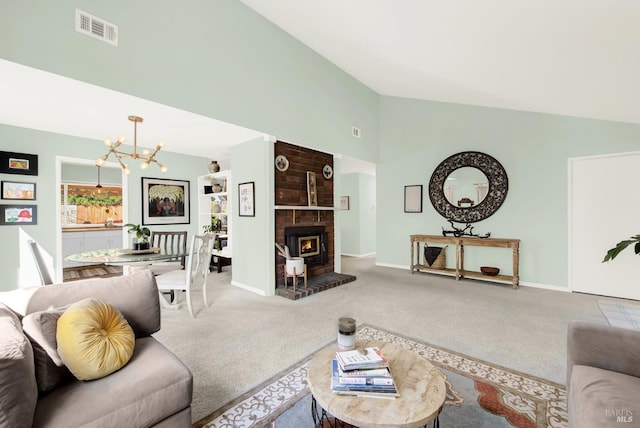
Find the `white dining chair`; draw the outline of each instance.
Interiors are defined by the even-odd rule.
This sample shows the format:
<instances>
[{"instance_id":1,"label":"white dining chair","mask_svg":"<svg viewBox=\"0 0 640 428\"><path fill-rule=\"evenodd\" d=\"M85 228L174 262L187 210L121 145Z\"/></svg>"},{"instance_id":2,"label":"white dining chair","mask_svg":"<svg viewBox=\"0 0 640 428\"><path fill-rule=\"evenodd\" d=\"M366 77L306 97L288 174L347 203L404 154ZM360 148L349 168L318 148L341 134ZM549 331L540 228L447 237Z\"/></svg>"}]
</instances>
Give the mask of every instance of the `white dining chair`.
<instances>
[{"instance_id":1,"label":"white dining chair","mask_svg":"<svg viewBox=\"0 0 640 428\"><path fill-rule=\"evenodd\" d=\"M158 287L160 293L174 291L184 291L189 312L194 319L195 317L192 306L191 293L192 289L202 287L205 306L208 307L208 300L206 294L206 283L212 251L214 239L214 235L210 233L202 235L193 235L191 241L186 263L185 269L178 269L155 276ZM178 297L176 292L176 296L171 303L173 305L178 305Z\"/></svg>"},{"instance_id":2,"label":"white dining chair","mask_svg":"<svg viewBox=\"0 0 640 428\"><path fill-rule=\"evenodd\" d=\"M27 241L30 248L36 264L37 270L39 274L41 281L41 285L49 285L53 284L53 280L49 272L48 268L42 255L39 247L38 243L31 239Z\"/></svg>"}]
</instances>

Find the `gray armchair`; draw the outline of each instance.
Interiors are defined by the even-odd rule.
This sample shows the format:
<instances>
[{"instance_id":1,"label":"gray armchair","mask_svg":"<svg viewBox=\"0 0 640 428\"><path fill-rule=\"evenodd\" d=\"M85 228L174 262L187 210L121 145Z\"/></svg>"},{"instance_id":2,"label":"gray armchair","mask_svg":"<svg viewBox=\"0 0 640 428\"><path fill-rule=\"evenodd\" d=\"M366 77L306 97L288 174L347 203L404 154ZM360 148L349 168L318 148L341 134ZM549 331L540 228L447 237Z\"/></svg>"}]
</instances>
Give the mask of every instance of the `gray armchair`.
<instances>
[{"instance_id":1,"label":"gray armchair","mask_svg":"<svg viewBox=\"0 0 640 428\"><path fill-rule=\"evenodd\" d=\"M577 428L600 427L640 426L640 331L624 329L596 323L580 321L574 321L569 324L567 339L567 403L569 426Z\"/></svg>"}]
</instances>

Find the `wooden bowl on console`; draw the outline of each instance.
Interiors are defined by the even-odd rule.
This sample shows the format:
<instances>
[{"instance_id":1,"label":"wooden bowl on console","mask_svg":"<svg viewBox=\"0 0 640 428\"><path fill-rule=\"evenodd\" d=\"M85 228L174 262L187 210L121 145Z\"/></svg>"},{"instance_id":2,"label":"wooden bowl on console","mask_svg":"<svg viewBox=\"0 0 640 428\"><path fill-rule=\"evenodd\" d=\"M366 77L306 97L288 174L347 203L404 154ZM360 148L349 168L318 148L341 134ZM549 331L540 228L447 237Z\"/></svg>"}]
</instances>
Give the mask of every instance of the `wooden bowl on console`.
<instances>
[{"instance_id":1,"label":"wooden bowl on console","mask_svg":"<svg viewBox=\"0 0 640 428\"><path fill-rule=\"evenodd\" d=\"M499 274L500 269L496 267L486 266L482 266L480 269L483 274L486 275L491 276L495 276Z\"/></svg>"}]
</instances>

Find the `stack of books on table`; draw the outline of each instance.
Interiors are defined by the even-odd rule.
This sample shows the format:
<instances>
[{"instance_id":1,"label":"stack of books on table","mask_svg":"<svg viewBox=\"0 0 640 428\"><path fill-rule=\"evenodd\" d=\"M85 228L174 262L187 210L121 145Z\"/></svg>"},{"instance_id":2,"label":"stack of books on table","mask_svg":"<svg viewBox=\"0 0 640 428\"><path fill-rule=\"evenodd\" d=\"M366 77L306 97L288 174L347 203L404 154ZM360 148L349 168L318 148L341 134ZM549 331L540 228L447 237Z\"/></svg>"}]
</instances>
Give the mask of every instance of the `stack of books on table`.
<instances>
[{"instance_id":1,"label":"stack of books on table","mask_svg":"<svg viewBox=\"0 0 640 428\"><path fill-rule=\"evenodd\" d=\"M379 349L375 347L348 351L338 351L332 362L332 379L331 386L333 391L338 394L391 398L397 397L398 393L395 382L389 368L389 363L381 354Z\"/></svg>"}]
</instances>

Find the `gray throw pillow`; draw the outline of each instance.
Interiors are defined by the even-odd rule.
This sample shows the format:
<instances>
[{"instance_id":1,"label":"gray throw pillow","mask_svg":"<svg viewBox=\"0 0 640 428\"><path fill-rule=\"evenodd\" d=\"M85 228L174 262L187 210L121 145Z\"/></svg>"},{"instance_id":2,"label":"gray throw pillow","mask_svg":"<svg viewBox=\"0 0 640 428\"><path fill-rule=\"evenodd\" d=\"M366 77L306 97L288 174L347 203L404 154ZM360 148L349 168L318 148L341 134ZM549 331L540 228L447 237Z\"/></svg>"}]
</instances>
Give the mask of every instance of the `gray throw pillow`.
<instances>
[{"instance_id":1,"label":"gray throw pillow","mask_svg":"<svg viewBox=\"0 0 640 428\"><path fill-rule=\"evenodd\" d=\"M57 324L58 320L69 305L60 308L56 308L45 311L35 312L25 316L22 320L22 326L24 331L30 340L33 348L35 365L35 375L39 392L46 392L73 378L70 372L63 362L57 351L57 342L56 338Z\"/></svg>"},{"instance_id":2,"label":"gray throw pillow","mask_svg":"<svg viewBox=\"0 0 640 428\"><path fill-rule=\"evenodd\" d=\"M35 377L33 354L31 344L23 333L20 322L16 315L4 305L0 304L0 427L30 427L33 421L38 395Z\"/></svg>"},{"instance_id":3,"label":"gray throw pillow","mask_svg":"<svg viewBox=\"0 0 640 428\"><path fill-rule=\"evenodd\" d=\"M29 314L24 317L22 321L22 327L24 331L31 340L32 344L37 344L43 349L56 366L63 366L64 364L57 351L57 342L56 338L57 324L58 320L68 306L57 308L45 311L40 311Z\"/></svg>"}]
</instances>

